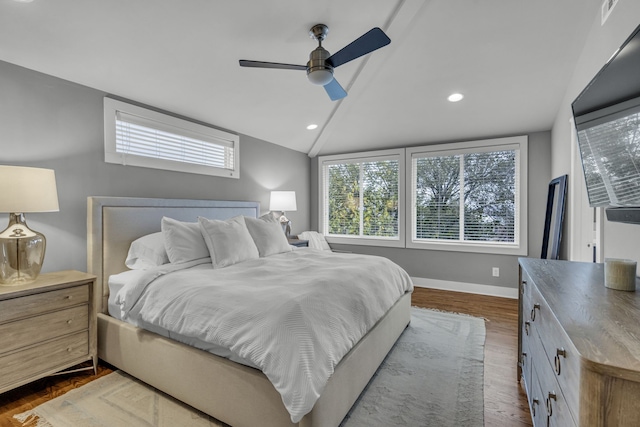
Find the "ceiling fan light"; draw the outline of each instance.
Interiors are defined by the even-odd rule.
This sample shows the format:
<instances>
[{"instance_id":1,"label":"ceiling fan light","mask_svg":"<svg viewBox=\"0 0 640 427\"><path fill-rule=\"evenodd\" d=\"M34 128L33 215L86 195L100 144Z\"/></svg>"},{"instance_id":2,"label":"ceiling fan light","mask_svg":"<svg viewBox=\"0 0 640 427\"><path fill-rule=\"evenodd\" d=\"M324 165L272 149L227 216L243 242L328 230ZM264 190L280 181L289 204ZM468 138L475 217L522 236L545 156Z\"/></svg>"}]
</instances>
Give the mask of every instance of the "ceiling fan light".
<instances>
[{"instance_id":1,"label":"ceiling fan light","mask_svg":"<svg viewBox=\"0 0 640 427\"><path fill-rule=\"evenodd\" d=\"M320 70L315 70L307 74L308 79L312 84L324 86L333 80L333 75L332 70L326 69L318 69Z\"/></svg>"}]
</instances>

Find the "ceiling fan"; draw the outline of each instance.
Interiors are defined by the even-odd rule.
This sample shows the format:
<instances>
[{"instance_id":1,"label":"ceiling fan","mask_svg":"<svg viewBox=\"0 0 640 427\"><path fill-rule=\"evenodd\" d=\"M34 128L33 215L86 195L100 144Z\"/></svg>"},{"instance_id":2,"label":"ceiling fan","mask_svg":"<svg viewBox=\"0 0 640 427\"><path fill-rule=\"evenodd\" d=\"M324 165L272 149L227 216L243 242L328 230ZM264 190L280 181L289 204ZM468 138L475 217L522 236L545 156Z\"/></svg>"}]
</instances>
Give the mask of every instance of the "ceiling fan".
<instances>
[{"instance_id":1,"label":"ceiling fan","mask_svg":"<svg viewBox=\"0 0 640 427\"><path fill-rule=\"evenodd\" d=\"M328 27L323 24L317 24L312 27L309 32L310 37L318 41L318 47L310 53L309 60L306 65L301 65L245 60L239 60L240 66L246 67L269 68L296 70L306 70L308 79L313 84L323 86L330 98L334 101L346 97L347 93L333 76L334 68L360 57L389 44L391 40L380 28L375 27L337 52L332 55L321 46L328 33Z\"/></svg>"}]
</instances>

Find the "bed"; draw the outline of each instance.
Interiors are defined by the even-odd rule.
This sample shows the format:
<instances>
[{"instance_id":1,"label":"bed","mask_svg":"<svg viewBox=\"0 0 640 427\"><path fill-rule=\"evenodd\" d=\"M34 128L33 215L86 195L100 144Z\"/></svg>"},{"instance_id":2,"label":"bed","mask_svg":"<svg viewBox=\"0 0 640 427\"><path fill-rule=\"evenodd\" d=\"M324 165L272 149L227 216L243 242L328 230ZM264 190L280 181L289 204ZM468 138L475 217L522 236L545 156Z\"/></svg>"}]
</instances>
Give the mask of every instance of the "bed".
<instances>
[{"instance_id":1,"label":"bed","mask_svg":"<svg viewBox=\"0 0 640 427\"><path fill-rule=\"evenodd\" d=\"M256 218L260 215L259 202L105 197L89 197L87 206L88 254L88 271L96 276L100 298L98 310L98 351L101 359L189 405L235 427L273 426L328 427L338 426L410 320L410 290L401 296L372 328L341 359L312 409L297 423L293 423L281 396L267 377L259 370L184 344L137 327L108 315L109 289L107 283L110 276L126 271L125 260L131 242L142 236L159 231L162 218L166 216L181 221L196 221L198 217L225 220L239 215Z\"/></svg>"}]
</instances>

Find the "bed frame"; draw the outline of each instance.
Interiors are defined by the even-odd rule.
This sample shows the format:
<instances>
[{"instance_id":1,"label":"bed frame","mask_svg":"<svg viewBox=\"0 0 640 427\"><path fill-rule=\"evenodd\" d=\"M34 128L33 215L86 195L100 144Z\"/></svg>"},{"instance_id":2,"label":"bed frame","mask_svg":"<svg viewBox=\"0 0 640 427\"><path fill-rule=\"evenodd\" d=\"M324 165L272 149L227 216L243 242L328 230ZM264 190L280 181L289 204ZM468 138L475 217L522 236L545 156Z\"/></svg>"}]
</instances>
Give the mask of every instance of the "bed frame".
<instances>
[{"instance_id":1,"label":"bed frame","mask_svg":"<svg viewBox=\"0 0 640 427\"><path fill-rule=\"evenodd\" d=\"M405 294L345 357L337 366L324 391L312 410L297 424L293 424L279 394L262 372L127 324L108 315L107 303L109 290L106 284L109 276L127 270L124 263L130 243L138 237L160 230L162 215L185 221L197 221L198 215L213 219L226 219L238 215L259 217L260 207L258 202L106 197L88 197L87 225L88 235L88 271L97 276L98 295L102 295L98 309L98 354L100 359L207 414L235 427L284 427L288 426L309 427L335 427L339 425L397 339L410 321L410 293Z\"/></svg>"}]
</instances>

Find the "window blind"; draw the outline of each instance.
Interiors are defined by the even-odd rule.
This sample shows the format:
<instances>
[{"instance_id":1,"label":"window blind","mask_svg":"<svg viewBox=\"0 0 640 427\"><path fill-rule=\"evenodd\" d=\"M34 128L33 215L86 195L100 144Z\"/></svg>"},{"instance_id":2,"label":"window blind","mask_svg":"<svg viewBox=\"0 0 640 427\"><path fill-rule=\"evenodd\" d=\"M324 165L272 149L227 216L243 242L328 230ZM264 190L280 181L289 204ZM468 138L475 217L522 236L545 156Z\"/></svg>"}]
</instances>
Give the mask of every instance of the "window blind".
<instances>
[{"instance_id":1,"label":"window blind","mask_svg":"<svg viewBox=\"0 0 640 427\"><path fill-rule=\"evenodd\" d=\"M341 162L323 163L323 215L324 227L327 235L382 238L399 238L399 161L395 159L374 160L364 159L354 159Z\"/></svg>"},{"instance_id":2,"label":"window blind","mask_svg":"<svg viewBox=\"0 0 640 427\"><path fill-rule=\"evenodd\" d=\"M233 143L213 136L170 125L153 120L117 111L116 116L116 151L123 154L126 163L126 155L132 155L201 165L229 169L234 169L234 162Z\"/></svg>"},{"instance_id":3,"label":"window blind","mask_svg":"<svg viewBox=\"0 0 640 427\"><path fill-rule=\"evenodd\" d=\"M517 217L518 219L519 181L518 150L504 150L502 151L484 151L442 155L421 153L415 154L412 158L413 239L488 243L495 242L517 243L518 237Z\"/></svg>"}]
</instances>

